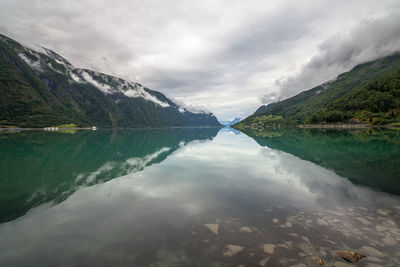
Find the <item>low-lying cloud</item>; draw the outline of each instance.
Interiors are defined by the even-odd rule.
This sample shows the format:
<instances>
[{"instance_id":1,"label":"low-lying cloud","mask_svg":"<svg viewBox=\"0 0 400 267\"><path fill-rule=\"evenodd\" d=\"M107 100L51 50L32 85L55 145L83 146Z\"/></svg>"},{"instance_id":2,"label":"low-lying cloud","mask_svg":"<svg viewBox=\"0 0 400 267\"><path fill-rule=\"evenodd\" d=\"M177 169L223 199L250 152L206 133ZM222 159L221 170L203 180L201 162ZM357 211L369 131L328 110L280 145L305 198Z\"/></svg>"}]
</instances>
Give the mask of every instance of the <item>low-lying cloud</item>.
<instances>
[{"instance_id":1,"label":"low-lying cloud","mask_svg":"<svg viewBox=\"0 0 400 267\"><path fill-rule=\"evenodd\" d=\"M312 57L307 64L301 67L300 72L295 75L290 75L276 80L275 85L279 88L279 92L272 92L261 97L262 102L269 103L292 96L306 89L309 89L324 82L336 77L339 74L349 70L358 64L370 61L380 57L386 56L400 51L400 13L392 13L383 17L366 19L348 33L334 35L319 45L318 54Z\"/></svg>"}]
</instances>

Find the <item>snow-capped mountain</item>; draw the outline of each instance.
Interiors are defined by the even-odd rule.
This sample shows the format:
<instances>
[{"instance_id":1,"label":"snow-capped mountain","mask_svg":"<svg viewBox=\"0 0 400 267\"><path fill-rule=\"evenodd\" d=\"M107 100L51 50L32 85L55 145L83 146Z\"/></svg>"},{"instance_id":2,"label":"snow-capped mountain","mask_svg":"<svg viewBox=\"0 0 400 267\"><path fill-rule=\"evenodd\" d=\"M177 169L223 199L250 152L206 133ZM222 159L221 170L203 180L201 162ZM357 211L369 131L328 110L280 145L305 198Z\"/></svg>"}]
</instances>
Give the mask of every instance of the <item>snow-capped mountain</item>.
<instances>
[{"instance_id":1,"label":"snow-capped mountain","mask_svg":"<svg viewBox=\"0 0 400 267\"><path fill-rule=\"evenodd\" d=\"M48 49L41 47L26 47L7 37L0 35L0 61L3 66L0 78L7 79L7 84L3 84L7 92L1 110L7 111L0 116L2 124L36 127L57 123L73 122L79 125L95 125L111 127L120 126L126 127L171 126L219 126L218 120L210 113L190 111L186 108L173 102L161 93L147 88L140 84L102 73L86 69L75 68L70 62L58 54ZM26 101L14 101L12 94L21 94L31 98ZM21 109L27 112L22 114L16 111Z\"/></svg>"},{"instance_id":2,"label":"snow-capped mountain","mask_svg":"<svg viewBox=\"0 0 400 267\"><path fill-rule=\"evenodd\" d=\"M235 124L241 121L242 119L237 117L231 120L225 121L220 121L221 124L225 126L230 126Z\"/></svg>"}]
</instances>

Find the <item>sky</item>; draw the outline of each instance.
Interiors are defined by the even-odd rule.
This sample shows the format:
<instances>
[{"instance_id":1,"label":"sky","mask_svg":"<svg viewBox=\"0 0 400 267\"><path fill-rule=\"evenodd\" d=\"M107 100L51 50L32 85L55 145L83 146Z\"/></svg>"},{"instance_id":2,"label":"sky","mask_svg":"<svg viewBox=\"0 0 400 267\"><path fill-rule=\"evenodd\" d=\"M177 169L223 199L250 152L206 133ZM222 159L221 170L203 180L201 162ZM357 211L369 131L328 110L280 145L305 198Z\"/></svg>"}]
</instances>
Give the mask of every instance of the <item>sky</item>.
<instances>
[{"instance_id":1,"label":"sky","mask_svg":"<svg viewBox=\"0 0 400 267\"><path fill-rule=\"evenodd\" d=\"M331 79L359 64L400 50L400 0L303 0L299 1L269 0L254 0L250 1L222 0L189 1L181 0L121 0L117 1L95 0L73 0L65 1L43 0L0 0L0 33L26 44L37 44L55 51L71 62L75 67L92 69L140 83L151 89L159 91L177 102L212 112L221 120L228 120L237 116L242 118L254 112L260 105L282 100Z\"/></svg>"}]
</instances>

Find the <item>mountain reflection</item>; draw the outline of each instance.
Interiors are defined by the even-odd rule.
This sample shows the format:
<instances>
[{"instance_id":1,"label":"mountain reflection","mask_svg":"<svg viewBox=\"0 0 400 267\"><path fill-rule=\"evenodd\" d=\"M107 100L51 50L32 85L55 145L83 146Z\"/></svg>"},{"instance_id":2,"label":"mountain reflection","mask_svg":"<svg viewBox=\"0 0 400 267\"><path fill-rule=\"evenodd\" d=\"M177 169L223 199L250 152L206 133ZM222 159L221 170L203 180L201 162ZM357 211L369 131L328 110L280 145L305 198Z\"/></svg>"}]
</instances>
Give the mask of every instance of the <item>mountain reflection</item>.
<instances>
[{"instance_id":1,"label":"mountain reflection","mask_svg":"<svg viewBox=\"0 0 400 267\"><path fill-rule=\"evenodd\" d=\"M118 132L106 135L104 146L116 146L107 150L94 141L81 147L96 147L98 153L110 153L91 168L80 168L73 175L73 184L70 188L82 187L59 204L50 206L51 202L46 202L15 220L0 224L0 266L247 266L260 266L260 262L269 257L266 266L315 266L315 255L323 255L324 266L340 266L343 261L334 251L345 249L355 250L360 252L376 250L378 257L368 255L359 266L367 266L378 262L380 266L400 266L397 255L400 238L400 197L372 190L355 184L330 170L286 152L260 145L249 137L225 128L211 141L199 141L183 146L183 137L178 137L169 145L159 140L164 136L168 139L177 135L143 131L152 138L135 138L136 132ZM242 247L242 252L230 256L226 255L227 247ZM127 153L131 150L139 151L141 146L153 148L145 153ZM274 248L274 254L266 253L264 249L266 243ZM119 175L123 175L106 183L87 186ZM298 139L288 139L283 141L310 139L312 145L317 142L310 136ZM282 132L280 137L276 133L273 138L282 138L289 133ZM325 138L323 132L316 135L331 141L331 136ZM152 143L157 142L155 146L144 144L147 140ZM168 156L160 165L155 163ZM347 133L343 133L346 139L352 139ZM316 144L313 153L319 154ZM200 134L199 129L191 134ZM203 135L200 140L209 139ZM299 133L313 135L309 132Z\"/></svg>"},{"instance_id":2,"label":"mountain reflection","mask_svg":"<svg viewBox=\"0 0 400 267\"><path fill-rule=\"evenodd\" d=\"M355 184L365 185L374 189L394 194L400 195L400 173L398 172L400 164L400 136L398 131L390 130L327 130L311 129L303 130L292 129L287 130L247 131L245 133L254 139L258 144L289 153L300 158L317 164L325 168L332 170L341 176L347 178Z\"/></svg>"},{"instance_id":3,"label":"mountain reflection","mask_svg":"<svg viewBox=\"0 0 400 267\"><path fill-rule=\"evenodd\" d=\"M162 162L172 153L182 146L196 140L203 141L214 139L220 128L172 128L168 129L134 130L103 130L94 132L82 131L72 134L40 132L23 132L16 134L0 134L0 179L1 191L0 222L12 220L24 214L32 208L46 202L52 201L58 203L64 200L79 188L105 182L124 175L142 170L150 165Z\"/></svg>"}]
</instances>

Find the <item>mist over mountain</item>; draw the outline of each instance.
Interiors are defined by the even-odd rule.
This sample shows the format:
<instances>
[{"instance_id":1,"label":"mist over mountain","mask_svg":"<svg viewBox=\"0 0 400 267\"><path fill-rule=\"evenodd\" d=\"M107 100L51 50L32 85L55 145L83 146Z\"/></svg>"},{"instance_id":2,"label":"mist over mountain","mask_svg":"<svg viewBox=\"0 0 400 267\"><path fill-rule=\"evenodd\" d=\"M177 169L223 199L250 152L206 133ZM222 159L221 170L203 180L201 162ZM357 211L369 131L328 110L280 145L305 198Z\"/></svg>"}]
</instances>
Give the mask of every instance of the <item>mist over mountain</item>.
<instances>
[{"instance_id":1,"label":"mist over mountain","mask_svg":"<svg viewBox=\"0 0 400 267\"><path fill-rule=\"evenodd\" d=\"M212 113L190 110L175 103L159 92L149 89L138 83L131 82L117 77L86 69L75 68L70 62L58 54L46 48L33 49L25 46L5 36L0 35L0 124L24 127L41 127L66 123L73 123L79 126L97 125L103 127L155 127L178 126L219 126L218 121Z\"/></svg>"},{"instance_id":2,"label":"mist over mountain","mask_svg":"<svg viewBox=\"0 0 400 267\"><path fill-rule=\"evenodd\" d=\"M275 127L289 125L294 125L308 123L345 123L349 122L354 123L361 123L381 125L400 122L400 53L395 53L389 56L384 57L362 64L357 65L351 70L340 75L335 79L329 81L284 100L259 107L253 114L234 126L240 129L244 127Z\"/></svg>"}]
</instances>

